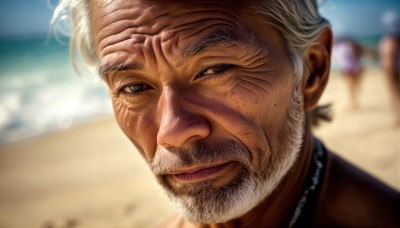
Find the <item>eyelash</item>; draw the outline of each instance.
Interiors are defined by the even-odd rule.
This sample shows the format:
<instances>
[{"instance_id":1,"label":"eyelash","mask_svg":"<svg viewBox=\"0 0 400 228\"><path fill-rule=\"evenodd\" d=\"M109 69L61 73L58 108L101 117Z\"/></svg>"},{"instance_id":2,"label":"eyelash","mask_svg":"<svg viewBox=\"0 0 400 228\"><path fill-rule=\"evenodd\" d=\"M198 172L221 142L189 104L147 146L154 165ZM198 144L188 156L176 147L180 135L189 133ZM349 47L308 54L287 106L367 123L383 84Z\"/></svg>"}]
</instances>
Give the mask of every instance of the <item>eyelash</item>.
<instances>
[{"instance_id":1,"label":"eyelash","mask_svg":"<svg viewBox=\"0 0 400 228\"><path fill-rule=\"evenodd\" d=\"M234 67L230 64L219 64L207 67L202 70L196 75L196 79L206 77L206 79L210 79L216 77L217 77L223 74L232 67ZM133 83L122 87L120 91L125 94L133 95L138 94L144 91L148 90L152 88L151 86L145 83ZM126 90L133 86L140 86L144 87L142 88L138 91L128 91ZM208 70L213 70L214 72L215 73L210 73L206 75L204 75Z\"/></svg>"},{"instance_id":2,"label":"eyelash","mask_svg":"<svg viewBox=\"0 0 400 228\"><path fill-rule=\"evenodd\" d=\"M207 77L207 79L208 79L219 76L223 74L232 67L234 66L230 64L218 64L216 65L210 66L205 68L198 73L195 78L198 79L198 78ZM212 70L216 72L215 73L207 74L209 75L204 75L208 70Z\"/></svg>"},{"instance_id":3,"label":"eyelash","mask_svg":"<svg viewBox=\"0 0 400 228\"><path fill-rule=\"evenodd\" d=\"M145 83L134 83L127 85L123 87L122 87L120 91L125 94L133 95L138 94L144 91L151 89L151 86ZM143 87L139 90L141 91L127 91L127 89L131 89L129 88L133 86L141 86Z\"/></svg>"}]
</instances>

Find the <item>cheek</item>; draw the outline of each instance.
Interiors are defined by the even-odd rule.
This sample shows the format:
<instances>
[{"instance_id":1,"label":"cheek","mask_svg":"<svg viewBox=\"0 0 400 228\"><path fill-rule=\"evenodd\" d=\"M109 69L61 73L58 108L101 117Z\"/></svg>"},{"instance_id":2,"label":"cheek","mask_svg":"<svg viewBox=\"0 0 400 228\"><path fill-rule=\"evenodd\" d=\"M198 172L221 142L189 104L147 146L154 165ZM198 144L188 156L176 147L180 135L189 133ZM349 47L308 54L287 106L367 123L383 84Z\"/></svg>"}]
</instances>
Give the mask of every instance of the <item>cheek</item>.
<instances>
[{"instance_id":1,"label":"cheek","mask_svg":"<svg viewBox=\"0 0 400 228\"><path fill-rule=\"evenodd\" d=\"M226 94L225 99L233 106L235 110L240 110L241 113L265 128L272 128L280 125L281 121L285 116L290 96L290 89L286 86L290 84L287 80L274 78L273 80L254 80L250 82L250 80L246 78L241 81L237 86Z\"/></svg>"},{"instance_id":2,"label":"cheek","mask_svg":"<svg viewBox=\"0 0 400 228\"><path fill-rule=\"evenodd\" d=\"M282 143L280 136L284 130L284 126L291 97L291 77L282 74L281 77L275 77L275 79L268 82L256 81L258 83L252 83L251 86L248 82L245 84L241 83L241 86L236 87L236 89L231 91L227 96L227 100L232 101L233 109L238 110L256 125L259 126L262 133L267 141L269 149L273 152L277 150L279 144Z\"/></svg>"},{"instance_id":3,"label":"cheek","mask_svg":"<svg viewBox=\"0 0 400 228\"><path fill-rule=\"evenodd\" d=\"M134 112L121 103L121 101L117 98L113 98L112 102L116 119L119 126L132 143L135 145L141 154L148 162L152 160L156 148L157 128L153 121L154 117L151 111L145 112Z\"/></svg>"},{"instance_id":4,"label":"cheek","mask_svg":"<svg viewBox=\"0 0 400 228\"><path fill-rule=\"evenodd\" d=\"M264 112L263 119L264 119L263 124L264 131L265 133L271 141L271 149L276 150L280 147L278 146L287 142L282 141L285 137L281 138L283 133L284 135L287 130L285 125L289 108L291 96L291 90L287 88L283 88L276 90L274 95L268 105L269 109Z\"/></svg>"}]
</instances>

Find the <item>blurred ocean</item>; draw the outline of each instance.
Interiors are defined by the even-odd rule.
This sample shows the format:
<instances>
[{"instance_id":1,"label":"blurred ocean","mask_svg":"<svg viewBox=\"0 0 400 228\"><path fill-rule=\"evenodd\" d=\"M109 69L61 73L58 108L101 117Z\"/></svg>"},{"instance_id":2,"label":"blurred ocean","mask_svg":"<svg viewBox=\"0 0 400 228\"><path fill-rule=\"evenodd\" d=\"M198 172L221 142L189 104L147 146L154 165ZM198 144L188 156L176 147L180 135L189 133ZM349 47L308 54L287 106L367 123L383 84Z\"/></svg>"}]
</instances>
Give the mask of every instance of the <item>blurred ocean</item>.
<instances>
[{"instance_id":1,"label":"blurred ocean","mask_svg":"<svg viewBox=\"0 0 400 228\"><path fill-rule=\"evenodd\" d=\"M75 124L104 115L110 115L112 111L110 100L107 94L106 87L100 82L96 83L82 78L75 73L69 59L69 48L67 42L63 44L54 39L43 37L32 37L28 38L0 39L0 144L12 142L25 138L60 129L67 128Z\"/></svg>"},{"instance_id":2,"label":"blurred ocean","mask_svg":"<svg viewBox=\"0 0 400 228\"><path fill-rule=\"evenodd\" d=\"M104 85L100 82L86 80L74 71L69 58L69 49L68 42L61 43L54 39L49 39L45 37L32 37L28 38L0 39L0 144L18 141L18 140L56 130L67 128L81 122L91 120L100 116L112 114L111 103ZM357 38L363 46L372 49L377 49L379 37ZM366 64L370 66L377 65L376 61L367 60ZM331 67L335 71L335 63Z\"/></svg>"}]
</instances>

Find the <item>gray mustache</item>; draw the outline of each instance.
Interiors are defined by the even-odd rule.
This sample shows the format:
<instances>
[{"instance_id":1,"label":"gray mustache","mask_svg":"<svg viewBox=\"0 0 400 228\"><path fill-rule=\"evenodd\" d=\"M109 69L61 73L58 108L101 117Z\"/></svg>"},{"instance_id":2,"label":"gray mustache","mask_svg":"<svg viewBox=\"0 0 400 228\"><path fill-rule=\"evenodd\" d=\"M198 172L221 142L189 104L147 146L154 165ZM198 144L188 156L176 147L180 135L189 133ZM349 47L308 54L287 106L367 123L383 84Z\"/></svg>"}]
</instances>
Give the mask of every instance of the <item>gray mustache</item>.
<instances>
[{"instance_id":1,"label":"gray mustache","mask_svg":"<svg viewBox=\"0 0 400 228\"><path fill-rule=\"evenodd\" d=\"M152 172L156 175L168 174L177 169L203 164L212 164L224 162L234 161L242 163L246 168L250 169L250 160L251 156L249 151L241 144L232 140L225 140L225 141L215 144L210 145L203 142L197 142L189 149L170 148L157 151L150 165Z\"/></svg>"}]
</instances>

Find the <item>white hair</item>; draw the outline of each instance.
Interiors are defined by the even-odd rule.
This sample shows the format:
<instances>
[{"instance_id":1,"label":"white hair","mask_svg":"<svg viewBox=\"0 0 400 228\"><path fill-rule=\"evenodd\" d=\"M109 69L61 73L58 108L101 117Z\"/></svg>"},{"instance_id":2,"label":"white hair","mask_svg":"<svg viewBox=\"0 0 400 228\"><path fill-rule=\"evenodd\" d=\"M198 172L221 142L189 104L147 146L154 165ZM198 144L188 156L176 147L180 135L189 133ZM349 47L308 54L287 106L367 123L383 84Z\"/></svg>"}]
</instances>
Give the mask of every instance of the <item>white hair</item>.
<instances>
[{"instance_id":1,"label":"white hair","mask_svg":"<svg viewBox=\"0 0 400 228\"><path fill-rule=\"evenodd\" d=\"M93 37L91 31L90 19L89 0L61 0L55 9L50 23L54 29L57 24L65 20L69 20L71 25L70 44L70 54L74 68L78 73L81 67L78 62L77 57L78 57L84 62L86 67L92 67L96 66L99 60L95 52L93 42Z\"/></svg>"},{"instance_id":2,"label":"white hair","mask_svg":"<svg viewBox=\"0 0 400 228\"><path fill-rule=\"evenodd\" d=\"M303 74L305 67L303 61L303 56L309 47L314 44L324 29L329 26L329 22L319 14L317 0L254 0L247 3L248 7L265 18L266 21L278 29L282 34L285 44L285 48L293 63L295 75L294 79L299 80ZM51 23L53 27L63 19L69 18L71 23L71 29L70 52L72 61L76 70L79 71L78 56L88 67L95 67L99 60L94 50L93 39L90 24L90 19L89 0L60 0L59 5L55 8Z\"/></svg>"},{"instance_id":3,"label":"white hair","mask_svg":"<svg viewBox=\"0 0 400 228\"><path fill-rule=\"evenodd\" d=\"M293 80L300 80L305 70L306 70L303 59L304 55L310 46L316 43L323 30L330 26L329 21L322 17L319 13L317 0L287 0L283 1L279 0L255 0L250 3L250 7L264 18L269 23L280 31L284 40L286 50L293 64L295 76Z\"/></svg>"}]
</instances>

